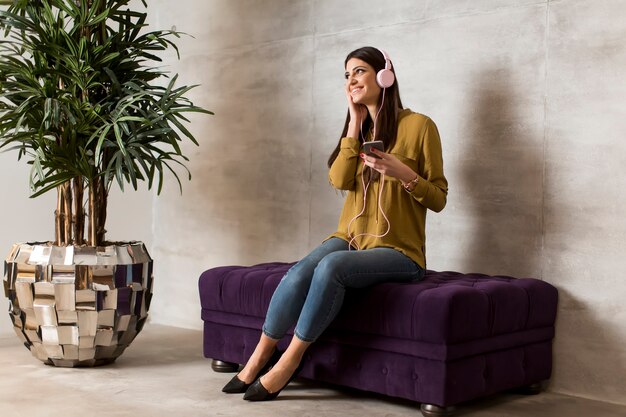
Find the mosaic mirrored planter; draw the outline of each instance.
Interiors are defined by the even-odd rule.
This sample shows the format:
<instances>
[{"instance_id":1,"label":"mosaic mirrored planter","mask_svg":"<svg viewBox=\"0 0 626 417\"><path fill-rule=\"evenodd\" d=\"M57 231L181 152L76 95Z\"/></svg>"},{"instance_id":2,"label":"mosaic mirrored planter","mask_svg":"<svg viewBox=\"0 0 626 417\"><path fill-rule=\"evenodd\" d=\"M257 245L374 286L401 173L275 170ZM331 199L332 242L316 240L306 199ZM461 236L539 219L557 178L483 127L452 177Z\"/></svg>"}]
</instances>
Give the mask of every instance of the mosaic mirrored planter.
<instances>
[{"instance_id":1,"label":"mosaic mirrored planter","mask_svg":"<svg viewBox=\"0 0 626 417\"><path fill-rule=\"evenodd\" d=\"M85 366L95 366L113 362L129 345L140 331L145 323L152 294L152 260L142 242L130 242L101 247L73 246L61 247L43 243L23 243L14 245L5 261L4 274L4 289L10 305L10 315L16 333L33 355L47 364L64 367Z\"/></svg>"}]
</instances>

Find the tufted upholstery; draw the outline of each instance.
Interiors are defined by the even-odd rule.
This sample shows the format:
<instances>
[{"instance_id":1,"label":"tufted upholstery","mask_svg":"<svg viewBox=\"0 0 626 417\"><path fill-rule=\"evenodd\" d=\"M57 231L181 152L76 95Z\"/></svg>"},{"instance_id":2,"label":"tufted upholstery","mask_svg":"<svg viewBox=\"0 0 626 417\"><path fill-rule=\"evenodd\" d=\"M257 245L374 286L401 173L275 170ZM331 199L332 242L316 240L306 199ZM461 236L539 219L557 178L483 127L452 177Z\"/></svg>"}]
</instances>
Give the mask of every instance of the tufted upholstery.
<instances>
[{"instance_id":1,"label":"tufted upholstery","mask_svg":"<svg viewBox=\"0 0 626 417\"><path fill-rule=\"evenodd\" d=\"M448 272L428 271L424 279L416 283L386 283L362 290L349 290L339 316L311 349L302 376L422 402L445 406L507 389L530 384L549 378L551 371L551 342L554 335L557 295L554 287L540 280ZM205 323L204 356L242 364L254 349L272 295L281 278L292 264L268 263L247 267L221 267L208 270L201 275L199 285L203 319Z\"/></svg>"}]
</instances>

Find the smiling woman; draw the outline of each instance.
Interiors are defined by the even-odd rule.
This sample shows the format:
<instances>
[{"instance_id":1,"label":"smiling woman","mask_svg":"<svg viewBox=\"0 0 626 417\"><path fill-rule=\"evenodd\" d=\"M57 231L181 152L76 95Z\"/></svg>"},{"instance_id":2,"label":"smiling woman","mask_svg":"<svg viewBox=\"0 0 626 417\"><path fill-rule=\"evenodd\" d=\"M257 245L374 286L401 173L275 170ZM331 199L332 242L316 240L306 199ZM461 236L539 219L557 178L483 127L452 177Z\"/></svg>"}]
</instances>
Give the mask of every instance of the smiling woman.
<instances>
[{"instance_id":1,"label":"smiling woman","mask_svg":"<svg viewBox=\"0 0 626 417\"><path fill-rule=\"evenodd\" d=\"M245 393L244 400L261 401L274 399L301 369L304 354L335 318L342 306L346 289L361 288L384 282L410 282L423 279L425 269L425 210L441 211L446 204L447 182L443 172L441 146L436 126L428 117L403 109L392 64L387 54L373 47L364 47L350 53L344 63L348 112L341 139L329 160L329 180L334 187L348 192L337 230L320 245L287 272L273 294L259 341L252 355L242 370L222 390L228 393ZM282 355L277 350L277 343L295 323L295 332L287 349ZM363 144L372 139L380 140L384 151L373 150L377 157L364 155Z\"/></svg>"},{"instance_id":2,"label":"smiling woman","mask_svg":"<svg viewBox=\"0 0 626 417\"><path fill-rule=\"evenodd\" d=\"M377 98L380 93L380 89L375 80L375 72L373 68L364 61L353 57L348 64L348 68L352 67L345 74L347 88L349 96L351 97L353 102L367 106L377 106Z\"/></svg>"},{"instance_id":3,"label":"smiling woman","mask_svg":"<svg viewBox=\"0 0 626 417\"><path fill-rule=\"evenodd\" d=\"M349 107L343 131L341 136L356 138L361 144L366 140L365 136L369 134L368 140L379 140L383 142L385 149L390 149L395 145L399 112L403 107L399 92L399 86L395 74L395 70L387 54L381 50L370 47L364 47L356 50L349 54L345 61L346 91ZM339 143L329 158L329 168L339 153L341 142ZM379 78L380 73L385 74L386 79ZM366 179L370 174L369 170L366 174ZM411 174L406 170L405 175Z\"/></svg>"}]
</instances>

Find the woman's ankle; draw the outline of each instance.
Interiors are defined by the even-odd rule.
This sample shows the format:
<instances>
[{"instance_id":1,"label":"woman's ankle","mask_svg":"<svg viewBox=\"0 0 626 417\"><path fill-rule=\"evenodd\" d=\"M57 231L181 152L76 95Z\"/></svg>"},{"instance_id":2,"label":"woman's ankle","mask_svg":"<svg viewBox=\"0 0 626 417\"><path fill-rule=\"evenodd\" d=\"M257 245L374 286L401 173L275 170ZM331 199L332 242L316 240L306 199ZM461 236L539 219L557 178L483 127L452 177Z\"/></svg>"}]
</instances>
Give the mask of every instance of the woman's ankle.
<instances>
[{"instance_id":1,"label":"woman's ankle","mask_svg":"<svg viewBox=\"0 0 626 417\"><path fill-rule=\"evenodd\" d=\"M259 373L272 357L276 349L276 346L270 351L259 351L255 350L243 369L239 372L238 377L242 382L248 383L252 383L253 381Z\"/></svg>"}]
</instances>

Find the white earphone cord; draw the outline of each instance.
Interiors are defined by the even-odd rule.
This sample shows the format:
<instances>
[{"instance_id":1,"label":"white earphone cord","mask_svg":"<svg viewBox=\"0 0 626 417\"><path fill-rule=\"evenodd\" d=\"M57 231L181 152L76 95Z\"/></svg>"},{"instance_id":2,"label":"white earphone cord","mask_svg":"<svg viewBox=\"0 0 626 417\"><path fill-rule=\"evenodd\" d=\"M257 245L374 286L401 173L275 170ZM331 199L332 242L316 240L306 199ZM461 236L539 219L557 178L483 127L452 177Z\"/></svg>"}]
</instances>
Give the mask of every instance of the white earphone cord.
<instances>
[{"instance_id":1,"label":"white earphone cord","mask_svg":"<svg viewBox=\"0 0 626 417\"><path fill-rule=\"evenodd\" d=\"M348 251L352 248L353 241L357 251L361 248L355 240L359 237L364 236L368 236L376 238L385 237L390 231L391 225L382 207L382 196L385 180L385 175L381 174L380 179L380 183L378 199L378 209L381 213L387 223L387 230L381 235L366 233L361 233L353 236L349 242ZM350 229L353 222L365 212L366 206L367 193L371 180L371 174L367 184L365 184L364 175L365 167L364 167L361 174L361 179L363 190L363 209L354 217L350 221L347 228L347 234L349 238L351 235ZM373 129L372 136L375 140L377 118L383 106L385 97L385 92L386 88L383 88L381 104L375 116L373 123L374 124ZM362 127L362 123L361 121L360 135L365 143L365 139L363 136Z\"/></svg>"},{"instance_id":2,"label":"white earphone cord","mask_svg":"<svg viewBox=\"0 0 626 417\"><path fill-rule=\"evenodd\" d=\"M356 241L356 239L362 236L369 236L374 238L378 238L386 236L390 232L391 226L390 222L384 211L382 207L382 195L384 187L384 182L385 178L384 174L381 174L378 201L378 209L381 213L387 223L387 227L386 231L382 234L361 233L353 236L349 242L349 246L348 250L350 250L354 243L355 248L360 251L360 247ZM362 174L362 182L364 189L363 210L362 208L361 212L350 221L348 227L348 237L351 237L350 228L353 222L364 213L366 205L367 191L369 187L370 181L366 185Z\"/></svg>"}]
</instances>

